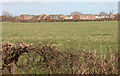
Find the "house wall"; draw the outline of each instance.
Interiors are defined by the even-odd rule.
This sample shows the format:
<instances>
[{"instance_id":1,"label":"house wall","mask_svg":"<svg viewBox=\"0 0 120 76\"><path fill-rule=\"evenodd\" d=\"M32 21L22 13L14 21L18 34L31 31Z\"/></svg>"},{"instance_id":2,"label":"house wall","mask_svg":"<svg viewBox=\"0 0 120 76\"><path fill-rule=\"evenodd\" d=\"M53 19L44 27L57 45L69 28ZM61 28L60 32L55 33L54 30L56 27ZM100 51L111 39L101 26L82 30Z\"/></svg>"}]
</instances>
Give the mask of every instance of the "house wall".
<instances>
[{"instance_id":1,"label":"house wall","mask_svg":"<svg viewBox=\"0 0 120 76\"><path fill-rule=\"evenodd\" d=\"M33 18L31 19L35 19L39 20L41 18Z\"/></svg>"},{"instance_id":2,"label":"house wall","mask_svg":"<svg viewBox=\"0 0 120 76\"><path fill-rule=\"evenodd\" d=\"M30 16L32 17L29 16L25 17L24 15L20 15L19 18L24 19L32 19L34 17Z\"/></svg>"},{"instance_id":3,"label":"house wall","mask_svg":"<svg viewBox=\"0 0 120 76\"><path fill-rule=\"evenodd\" d=\"M47 15L46 14L42 14L39 18L40 19L47 19ZM40 18L43 16L44 16L44 18Z\"/></svg>"},{"instance_id":4,"label":"house wall","mask_svg":"<svg viewBox=\"0 0 120 76\"><path fill-rule=\"evenodd\" d=\"M95 18L102 18L99 16L95 16Z\"/></svg>"},{"instance_id":5,"label":"house wall","mask_svg":"<svg viewBox=\"0 0 120 76\"><path fill-rule=\"evenodd\" d=\"M46 18L49 20L51 18Z\"/></svg>"},{"instance_id":6,"label":"house wall","mask_svg":"<svg viewBox=\"0 0 120 76\"><path fill-rule=\"evenodd\" d=\"M66 19L66 16L64 15L59 16L64 19Z\"/></svg>"},{"instance_id":7,"label":"house wall","mask_svg":"<svg viewBox=\"0 0 120 76\"><path fill-rule=\"evenodd\" d=\"M69 16L71 17L66 17L66 19L73 19L73 16Z\"/></svg>"},{"instance_id":8,"label":"house wall","mask_svg":"<svg viewBox=\"0 0 120 76\"><path fill-rule=\"evenodd\" d=\"M58 17L55 17L56 20L58 20Z\"/></svg>"},{"instance_id":9,"label":"house wall","mask_svg":"<svg viewBox=\"0 0 120 76\"><path fill-rule=\"evenodd\" d=\"M75 20L79 20L80 18L80 16L78 15L73 15L73 19Z\"/></svg>"},{"instance_id":10,"label":"house wall","mask_svg":"<svg viewBox=\"0 0 120 76\"><path fill-rule=\"evenodd\" d=\"M24 19L32 19L32 17L24 17Z\"/></svg>"},{"instance_id":11,"label":"house wall","mask_svg":"<svg viewBox=\"0 0 120 76\"><path fill-rule=\"evenodd\" d=\"M114 15L110 15L110 18L113 19L116 17Z\"/></svg>"},{"instance_id":12,"label":"house wall","mask_svg":"<svg viewBox=\"0 0 120 76\"><path fill-rule=\"evenodd\" d=\"M58 20L58 17L49 17L51 18L47 18L53 20Z\"/></svg>"},{"instance_id":13,"label":"house wall","mask_svg":"<svg viewBox=\"0 0 120 76\"><path fill-rule=\"evenodd\" d=\"M19 18L24 19L24 16L22 15L20 15Z\"/></svg>"},{"instance_id":14,"label":"house wall","mask_svg":"<svg viewBox=\"0 0 120 76\"><path fill-rule=\"evenodd\" d=\"M92 20L97 19L94 17L80 17L80 19Z\"/></svg>"},{"instance_id":15,"label":"house wall","mask_svg":"<svg viewBox=\"0 0 120 76\"><path fill-rule=\"evenodd\" d=\"M95 18L109 18L109 16L95 16Z\"/></svg>"},{"instance_id":16,"label":"house wall","mask_svg":"<svg viewBox=\"0 0 120 76\"><path fill-rule=\"evenodd\" d=\"M39 17L41 18L39 19L45 19L43 18Z\"/></svg>"}]
</instances>

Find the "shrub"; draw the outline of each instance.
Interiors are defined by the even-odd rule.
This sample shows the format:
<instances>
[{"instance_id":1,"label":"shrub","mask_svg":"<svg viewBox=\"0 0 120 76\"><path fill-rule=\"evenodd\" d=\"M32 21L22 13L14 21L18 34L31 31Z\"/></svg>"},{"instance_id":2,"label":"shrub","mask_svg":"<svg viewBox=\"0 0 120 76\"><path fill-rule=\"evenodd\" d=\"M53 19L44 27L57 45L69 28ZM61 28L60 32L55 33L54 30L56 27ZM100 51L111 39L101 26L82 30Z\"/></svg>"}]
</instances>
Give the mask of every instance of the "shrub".
<instances>
[{"instance_id":1,"label":"shrub","mask_svg":"<svg viewBox=\"0 0 120 76\"><path fill-rule=\"evenodd\" d=\"M118 56L110 50L108 55L109 56L100 54L95 51L96 52L90 52L86 50L82 50L74 52L76 50L70 50L70 49L62 51L58 50L56 47L51 44L42 44L36 43L35 45L31 45L23 43L23 42L15 44L7 42L5 42L2 44L3 52L3 60L2 58L3 64L3 69L2 67L3 74L7 74L9 73L16 74L14 73L20 74L18 73L27 74L25 73L30 74L43 74L41 73L46 74L117 74L118 72L117 67L118 61L117 63L118 57ZM15 68L16 66L16 70Z\"/></svg>"}]
</instances>

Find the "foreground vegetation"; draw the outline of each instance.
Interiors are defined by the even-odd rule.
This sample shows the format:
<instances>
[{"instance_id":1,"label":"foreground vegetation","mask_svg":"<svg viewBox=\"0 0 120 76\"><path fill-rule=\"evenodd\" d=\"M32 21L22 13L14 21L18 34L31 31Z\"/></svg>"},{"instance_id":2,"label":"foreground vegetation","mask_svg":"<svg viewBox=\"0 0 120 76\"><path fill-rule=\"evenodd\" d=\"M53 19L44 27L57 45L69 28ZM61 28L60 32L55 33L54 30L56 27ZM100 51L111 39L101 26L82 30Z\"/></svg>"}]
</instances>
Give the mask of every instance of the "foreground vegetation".
<instances>
[{"instance_id":1,"label":"foreground vegetation","mask_svg":"<svg viewBox=\"0 0 120 76\"><path fill-rule=\"evenodd\" d=\"M57 22L49 23L51 22L41 23L6 23L1 23L3 24L2 29L2 38L3 42L5 41L9 41L14 43L23 41L24 42L26 43L39 42L43 43L48 42L48 43L52 41L53 41L53 46L54 44L57 48L62 49L68 48L73 49L80 50L84 49L92 51L93 50L99 50L97 51L103 50L103 51L107 50L109 46L110 46L113 51L116 50L117 50L118 38L118 22L116 21L110 21L106 22Z\"/></svg>"},{"instance_id":2,"label":"foreground vegetation","mask_svg":"<svg viewBox=\"0 0 120 76\"><path fill-rule=\"evenodd\" d=\"M30 45L22 42L20 43L15 44L7 42L6 42L2 44L3 50L3 54L2 59L3 65L2 65L3 67L2 72L3 70L3 74L36 74L105 74L109 75L114 74L118 74L118 68L117 70L118 64L118 55L116 52L112 52L111 48L109 48L109 54L107 55L103 53L97 53L96 51L92 52L86 51L88 50L80 50L76 52L73 50L69 49L62 51L58 49L54 46L51 44L42 44Z\"/></svg>"}]
</instances>

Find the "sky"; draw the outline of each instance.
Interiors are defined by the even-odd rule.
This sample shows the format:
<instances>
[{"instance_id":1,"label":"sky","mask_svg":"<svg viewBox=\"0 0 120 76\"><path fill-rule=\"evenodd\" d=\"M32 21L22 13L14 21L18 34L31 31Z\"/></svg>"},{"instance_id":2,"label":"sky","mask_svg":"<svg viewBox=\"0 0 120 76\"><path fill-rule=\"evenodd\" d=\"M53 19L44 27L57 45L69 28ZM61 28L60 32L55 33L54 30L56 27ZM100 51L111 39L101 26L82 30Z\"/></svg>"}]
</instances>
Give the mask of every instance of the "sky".
<instances>
[{"instance_id":1,"label":"sky","mask_svg":"<svg viewBox=\"0 0 120 76\"><path fill-rule=\"evenodd\" d=\"M5 2L3 3L2 4L2 11L6 11L15 16L17 16L21 14L28 14L35 15L46 14L50 15L48 14L61 14L70 15L72 11L73 12L76 11L80 12L84 14L100 14L98 13L102 11L108 13L113 10L114 10L115 15L118 11L118 3L116 2L44 2L46 3L38 2L24 2L26 3L22 2Z\"/></svg>"},{"instance_id":2,"label":"sky","mask_svg":"<svg viewBox=\"0 0 120 76\"><path fill-rule=\"evenodd\" d=\"M119 2L119 0L0 0L3 2Z\"/></svg>"}]
</instances>

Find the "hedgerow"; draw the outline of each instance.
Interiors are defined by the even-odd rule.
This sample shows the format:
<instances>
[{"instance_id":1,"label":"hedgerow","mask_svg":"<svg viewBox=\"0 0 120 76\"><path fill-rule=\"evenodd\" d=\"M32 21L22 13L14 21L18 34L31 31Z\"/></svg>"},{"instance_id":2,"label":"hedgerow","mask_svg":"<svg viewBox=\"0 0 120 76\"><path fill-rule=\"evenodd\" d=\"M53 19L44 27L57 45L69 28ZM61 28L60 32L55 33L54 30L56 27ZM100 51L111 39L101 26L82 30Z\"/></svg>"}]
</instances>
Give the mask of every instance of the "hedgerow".
<instances>
[{"instance_id":1,"label":"hedgerow","mask_svg":"<svg viewBox=\"0 0 120 76\"><path fill-rule=\"evenodd\" d=\"M118 64L118 55L117 53L113 53L110 49L108 55L102 54L95 51L91 52L86 50L80 50L78 51L69 49L62 51L56 48L52 43L48 44L43 44L37 43L33 45L22 42L15 44L8 42L3 42L2 45L3 50L2 53L2 61L3 65L2 66L2 70L3 74L118 74L118 68L117 70Z\"/></svg>"}]
</instances>

